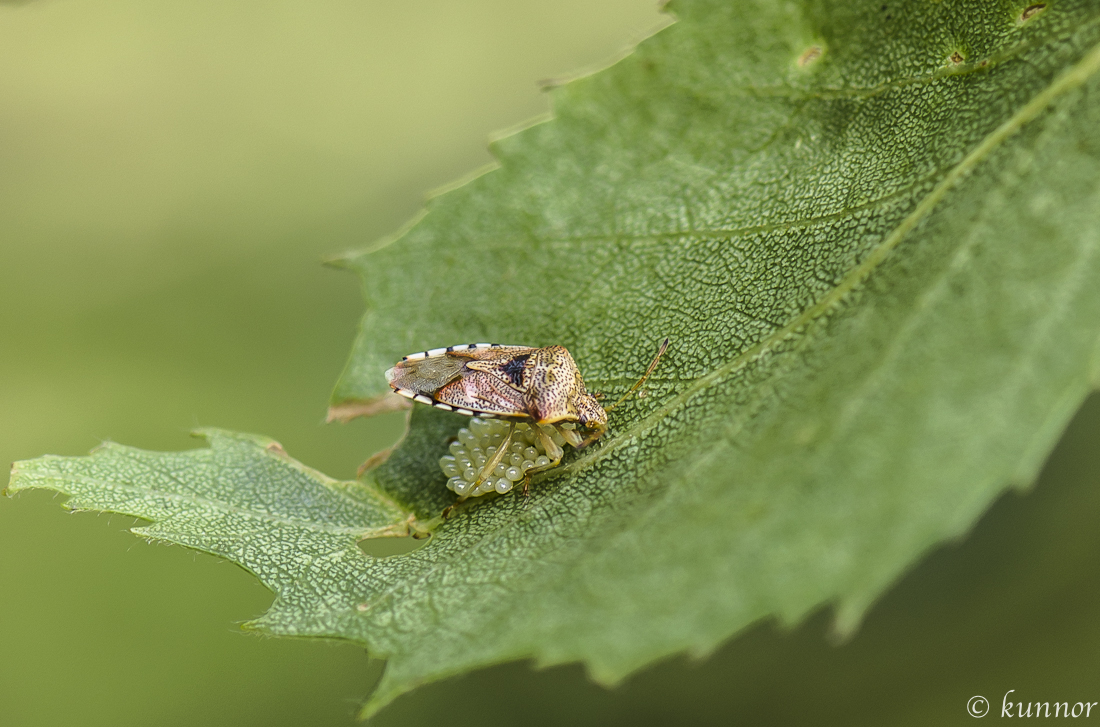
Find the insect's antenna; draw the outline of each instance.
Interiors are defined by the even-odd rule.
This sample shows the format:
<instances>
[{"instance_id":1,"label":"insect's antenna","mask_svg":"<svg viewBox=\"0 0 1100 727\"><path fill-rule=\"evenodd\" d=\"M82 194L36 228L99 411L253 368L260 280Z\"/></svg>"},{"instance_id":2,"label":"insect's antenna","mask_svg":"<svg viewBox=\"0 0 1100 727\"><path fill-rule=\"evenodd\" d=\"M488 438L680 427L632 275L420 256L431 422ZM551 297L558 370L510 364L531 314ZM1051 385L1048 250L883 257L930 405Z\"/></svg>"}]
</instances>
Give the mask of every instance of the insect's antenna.
<instances>
[{"instance_id":1,"label":"insect's antenna","mask_svg":"<svg viewBox=\"0 0 1100 727\"><path fill-rule=\"evenodd\" d=\"M640 379L632 386L630 390L611 406L605 408L605 411L611 411L621 404L642 385L658 365L660 359L665 352L669 344L669 339L665 338L656 355Z\"/></svg>"}]
</instances>

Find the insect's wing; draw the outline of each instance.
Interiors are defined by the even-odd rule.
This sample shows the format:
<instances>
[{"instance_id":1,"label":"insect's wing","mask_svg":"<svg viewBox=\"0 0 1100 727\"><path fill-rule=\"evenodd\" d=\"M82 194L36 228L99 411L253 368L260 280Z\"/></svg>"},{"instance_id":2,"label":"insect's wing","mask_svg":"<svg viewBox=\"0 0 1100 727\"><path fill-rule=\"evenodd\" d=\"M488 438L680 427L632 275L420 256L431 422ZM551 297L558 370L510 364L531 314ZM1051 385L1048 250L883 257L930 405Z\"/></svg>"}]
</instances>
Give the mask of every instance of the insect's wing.
<instances>
[{"instance_id":1,"label":"insect's wing","mask_svg":"<svg viewBox=\"0 0 1100 727\"><path fill-rule=\"evenodd\" d=\"M529 418L524 394L503 381L496 375L476 370L468 370L464 375L444 386L432 396L434 405L443 408L450 408L461 413L468 414L472 413L510 418L525 419Z\"/></svg>"},{"instance_id":2,"label":"insect's wing","mask_svg":"<svg viewBox=\"0 0 1100 727\"><path fill-rule=\"evenodd\" d=\"M522 369L527 359L537 348L483 344L471 344L411 354L385 373L389 384L399 394L419 402L466 414L478 413L499 416L528 417L522 390L514 385L515 377L507 373L513 369Z\"/></svg>"},{"instance_id":3,"label":"insect's wing","mask_svg":"<svg viewBox=\"0 0 1100 727\"><path fill-rule=\"evenodd\" d=\"M411 398L420 395L430 396L450 382L461 377L465 364L465 360L447 355L441 355L422 358L406 358L385 373L390 386L401 393Z\"/></svg>"}]
</instances>

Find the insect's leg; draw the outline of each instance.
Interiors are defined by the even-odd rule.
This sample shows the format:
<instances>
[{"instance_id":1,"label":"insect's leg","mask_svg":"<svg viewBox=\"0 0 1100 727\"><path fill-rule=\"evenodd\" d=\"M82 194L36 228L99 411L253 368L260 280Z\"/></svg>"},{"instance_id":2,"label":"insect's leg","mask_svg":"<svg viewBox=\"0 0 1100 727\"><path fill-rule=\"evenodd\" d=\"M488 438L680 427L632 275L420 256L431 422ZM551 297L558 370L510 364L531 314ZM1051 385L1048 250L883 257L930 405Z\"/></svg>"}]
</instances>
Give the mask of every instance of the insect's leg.
<instances>
[{"instance_id":1,"label":"insect's leg","mask_svg":"<svg viewBox=\"0 0 1100 727\"><path fill-rule=\"evenodd\" d=\"M508 452L509 448L515 429L515 422L509 422L509 428L497 450L489 459L479 473L476 481L475 486L479 485L486 480Z\"/></svg>"},{"instance_id":2,"label":"insect's leg","mask_svg":"<svg viewBox=\"0 0 1100 727\"><path fill-rule=\"evenodd\" d=\"M596 441L606 433L607 429L607 425L593 424L592 426L592 431L578 444L574 444L574 447L578 449L582 449Z\"/></svg>"},{"instance_id":3,"label":"insect's leg","mask_svg":"<svg viewBox=\"0 0 1100 727\"><path fill-rule=\"evenodd\" d=\"M530 478L534 474L551 469L560 464L564 451L546 432L540 425L532 424L532 428L543 447L550 462L544 465L530 468L524 473L523 483L523 493L525 504L529 499ZM559 432L563 432L561 428L555 427Z\"/></svg>"},{"instance_id":4,"label":"insect's leg","mask_svg":"<svg viewBox=\"0 0 1100 727\"><path fill-rule=\"evenodd\" d=\"M558 425L554 425L555 428L561 436L565 439L567 443L571 445L575 448L579 448L583 447L585 441L575 429L568 429Z\"/></svg>"},{"instance_id":5,"label":"insect's leg","mask_svg":"<svg viewBox=\"0 0 1100 727\"><path fill-rule=\"evenodd\" d=\"M546 453L546 455L550 460L549 464L529 469L528 472L535 470L541 471L550 468L559 464L564 454L564 450L559 446L541 426L536 424L532 426Z\"/></svg>"}]
</instances>

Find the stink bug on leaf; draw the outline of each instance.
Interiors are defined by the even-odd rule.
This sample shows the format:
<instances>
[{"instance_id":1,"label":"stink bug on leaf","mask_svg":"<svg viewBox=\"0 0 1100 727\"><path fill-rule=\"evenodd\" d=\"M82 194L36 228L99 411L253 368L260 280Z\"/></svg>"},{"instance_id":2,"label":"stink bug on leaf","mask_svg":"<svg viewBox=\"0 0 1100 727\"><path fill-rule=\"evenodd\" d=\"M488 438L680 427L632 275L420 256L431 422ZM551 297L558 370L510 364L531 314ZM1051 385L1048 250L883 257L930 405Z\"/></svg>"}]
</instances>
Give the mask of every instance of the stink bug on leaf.
<instances>
[{"instance_id":1,"label":"stink bug on leaf","mask_svg":"<svg viewBox=\"0 0 1100 727\"><path fill-rule=\"evenodd\" d=\"M387 381L396 393L418 402L473 417L507 420L508 424L502 441L478 472L474 486L488 480L509 450L518 424L527 424L547 460L524 471L524 492L526 496L530 475L558 466L565 451L555 438L580 449L599 439L608 429L608 413L641 386L655 368L669 341L665 339L656 356L638 382L617 402L605 410L587 390L582 377L570 353L562 345L540 348L481 343L440 348L408 355L386 372Z\"/></svg>"}]
</instances>

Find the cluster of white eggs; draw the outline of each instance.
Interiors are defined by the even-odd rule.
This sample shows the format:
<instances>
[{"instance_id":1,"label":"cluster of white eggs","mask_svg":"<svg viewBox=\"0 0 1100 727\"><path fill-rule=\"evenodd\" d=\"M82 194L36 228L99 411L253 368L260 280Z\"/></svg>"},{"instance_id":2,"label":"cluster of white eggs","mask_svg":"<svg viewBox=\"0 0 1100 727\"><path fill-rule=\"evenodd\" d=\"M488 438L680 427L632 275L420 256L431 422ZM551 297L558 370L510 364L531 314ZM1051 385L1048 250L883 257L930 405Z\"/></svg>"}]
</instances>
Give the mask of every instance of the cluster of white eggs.
<instances>
[{"instance_id":1,"label":"cluster of white eggs","mask_svg":"<svg viewBox=\"0 0 1100 727\"><path fill-rule=\"evenodd\" d=\"M508 432L509 423L504 420L475 418L471 420L469 427L458 429L457 441L450 443L450 454L440 458L439 463L443 472L448 478L447 487L461 497L474 497L496 492L502 494L508 492L533 467L545 467L551 461L535 431L527 424L517 424L508 449L494 469L479 485L477 481L482 469L498 450ZM561 447L565 442L555 429L548 427L543 430Z\"/></svg>"}]
</instances>

